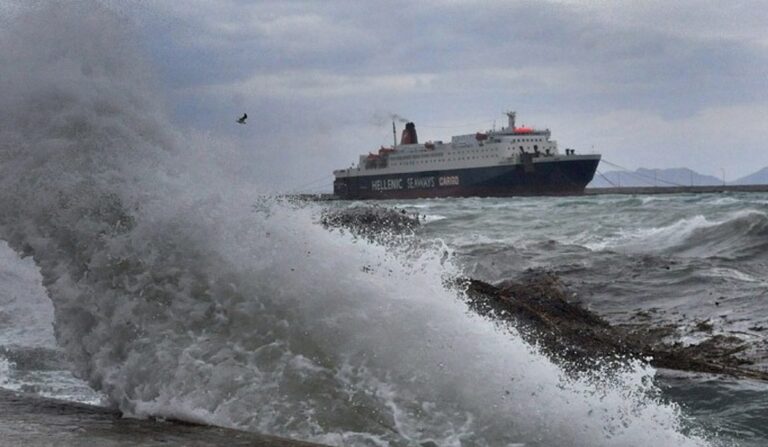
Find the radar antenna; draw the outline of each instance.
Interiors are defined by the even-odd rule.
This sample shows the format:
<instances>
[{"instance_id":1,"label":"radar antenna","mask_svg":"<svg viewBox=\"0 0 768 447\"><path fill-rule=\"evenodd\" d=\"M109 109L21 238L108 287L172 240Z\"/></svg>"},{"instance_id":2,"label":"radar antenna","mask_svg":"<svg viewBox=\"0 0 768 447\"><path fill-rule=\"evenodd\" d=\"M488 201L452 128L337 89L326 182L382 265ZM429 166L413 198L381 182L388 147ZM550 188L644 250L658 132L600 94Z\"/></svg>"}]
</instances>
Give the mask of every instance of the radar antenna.
<instances>
[{"instance_id":1,"label":"radar antenna","mask_svg":"<svg viewBox=\"0 0 768 447\"><path fill-rule=\"evenodd\" d=\"M516 113L515 111L510 111L505 114L508 116L508 129L509 129L513 131L516 129L515 123Z\"/></svg>"}]
</instances>

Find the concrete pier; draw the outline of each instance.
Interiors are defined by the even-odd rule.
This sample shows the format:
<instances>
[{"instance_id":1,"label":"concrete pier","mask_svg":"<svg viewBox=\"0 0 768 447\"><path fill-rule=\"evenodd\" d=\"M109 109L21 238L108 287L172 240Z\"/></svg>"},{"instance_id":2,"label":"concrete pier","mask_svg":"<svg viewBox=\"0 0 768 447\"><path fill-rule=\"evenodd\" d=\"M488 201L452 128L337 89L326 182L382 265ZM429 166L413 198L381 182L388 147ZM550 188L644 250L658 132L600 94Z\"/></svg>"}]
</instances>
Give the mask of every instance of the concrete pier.
<instances>
[{"instance_id":1,"label":"concrete pier","mask_svg":"<svg viewBox=\"0 0 768 447\"><path fill-rule=\"evenodd\" d=\"M122 417L121 413L106 408L52 399L0 389L0 444L4 447L28 446L41 447L75 447L90 446L113 447L145 446L182 447L212 447L216 446L241 447L322 447L316 444L217 427L168 421L131 419Z\"/></svg>"}]
</instances>

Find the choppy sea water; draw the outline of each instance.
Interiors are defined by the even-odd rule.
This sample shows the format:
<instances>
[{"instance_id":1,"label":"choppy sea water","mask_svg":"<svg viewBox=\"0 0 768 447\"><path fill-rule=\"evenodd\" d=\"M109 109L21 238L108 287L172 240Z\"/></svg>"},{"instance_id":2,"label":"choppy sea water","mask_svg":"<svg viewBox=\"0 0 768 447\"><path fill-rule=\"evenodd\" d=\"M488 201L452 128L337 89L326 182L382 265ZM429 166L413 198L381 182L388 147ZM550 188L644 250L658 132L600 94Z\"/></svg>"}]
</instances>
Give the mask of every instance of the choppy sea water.
<instances>
[{"instance_id":1,"label":"choppy sea water","mask_svg":"<svg viewBox=\"0 0 768 447\"><path fill-rule=\"evenodd\" d=\"M421 215L426 222L419 235L441 239L454 249L465 272L471 276L493 282L516 277L530 269L546 269L564 279L584 303L617 321L632 315L632 310L653 310L661 317L673 322L685 315L687 320L711 320L717 328L742 331L747 335L762 336L749 327L768 327L768 302L764 298L768 288L768 195L759 193L734 193L728 194L625 196L590 196L559 198L473 199L390 203Z\"/></svg>"},{"instance_id":2,"label":"choppy sea water","mask_svg":"<svg viewBox=\"0 0 768 447\"><path fill-rule=\"evenodd\" d=\"M418 233L421 238L438 238L452 248L456 261L468 276L493 282L524 277L529 271L551 271L565 282L572 299L614 323L631 323L641 314L650 326L674 325L677 339L686 345L716 334L740 337L751 345L746 357L755 363L751 367L762 370L768 369L768 300L768 193L732 193L629 196L616 195L551 198L461 199L384 202L420 215L424 224ZM768 385L751 381L665 371L658 376L658 383L666 396L680 404L701 423L742 445L762 445L768 442ZM694 328L701 321L712 325L712 332L703 333Z\"/></svg>"},{"instance_id":3,"label":"choppy sea water","mask_svg":"<svg viewBox=\"0 0 768 447\"><path fill-rule=\"evenodd\" d=\"M127 23L96 4L37 4L0 28L0 60L5 61L0 102L0 257L3 266L0 278L0 383L4 387L111 406L134 417L161 416L341 445L701 446L765 441L760 422L762 385L707 378L659 378L653 367L630 363L623 371L573 378L509 329L469 313L460 292L446 286L446 279L468 274L489 280L512 277L530 267L552 269L569 283L577 297L599 312L619 320L636 308L655 308L670 321L685 313L708 316L703 299L723 301L711 310L730 309L724 329L763 323L759 301L763 215L757 197L723 196L719 214L691 210L702 197L537 199L425 201L400 204L427 215L428 222L417 236L435 242L417 250L373 243L318 225L319 205L298 206L270 199L263 188L234 174L239 150L204 135L177 131L165 114L147 64ZM719 395L720 403L696 397Z\"/></svg>"}]
</instances>

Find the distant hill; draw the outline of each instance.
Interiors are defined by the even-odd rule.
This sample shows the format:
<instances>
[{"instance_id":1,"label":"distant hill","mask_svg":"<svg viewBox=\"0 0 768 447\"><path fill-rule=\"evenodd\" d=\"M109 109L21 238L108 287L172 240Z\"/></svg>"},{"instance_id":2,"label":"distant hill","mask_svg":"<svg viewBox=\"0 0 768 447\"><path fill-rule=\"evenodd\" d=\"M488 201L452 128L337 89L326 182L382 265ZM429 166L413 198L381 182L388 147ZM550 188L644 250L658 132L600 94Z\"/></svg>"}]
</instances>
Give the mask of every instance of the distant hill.
<instances>
[{"instance_id":1,"label":"distant hill","mask_svg":"<svg viewBox=\"0 0 768 447\"><path fill-rule=\"evenodd\" d=\"M765 167L756 172L731 182L731 184L738 185L761 184L768 184L768 167Z\"/></svg>"},{"instance_id":2,"label":"distant hill","mask_svg":"<svg viewBox=\"0 0 768 447\"><path fill-rule=\"evenodd\" d=\"M625 187L672 186L700 186L721 185L723 180L713 176L701 174L687 168L653 169L640 168L634 171L608 171L601 174L596 173L593 180L587 187L592 188L620 186ZM766 171L766 175L768 179L768 171Z\"/></svg>"}]
</instances>

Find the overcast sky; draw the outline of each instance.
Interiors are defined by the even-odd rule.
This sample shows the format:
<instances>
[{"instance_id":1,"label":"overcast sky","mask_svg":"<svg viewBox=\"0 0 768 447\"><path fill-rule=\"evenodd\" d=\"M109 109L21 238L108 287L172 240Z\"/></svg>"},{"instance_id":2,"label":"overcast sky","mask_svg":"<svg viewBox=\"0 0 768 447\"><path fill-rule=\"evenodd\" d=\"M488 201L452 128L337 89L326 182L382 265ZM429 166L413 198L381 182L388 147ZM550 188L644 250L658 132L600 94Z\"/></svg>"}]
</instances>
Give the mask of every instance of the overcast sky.
<instances>
[{"instance_id":1,"label":"overcast sky","mask_svg":"<svg viewBox=\"0 0 768 447\"><path fill-rule=\"evenodd\" d=\"M116 7L136 22L139 40L149 55L179 127L206 131L246 147L251 157L242 162L254 175L279 188L292 189L314 182L330 190L332 169L350 166L358 155L392 143L390 114L395 113L414 121L421 140L438 139L503 125L505 110L517 110L518 123L550 128L561 146L602 153L605 160L633 169L688 166L703 173L734 180L768 164L768 4L760 1L506 1L293 1L187 0L118 2ZM251 117L246 127L233 122L244 111Z\"/></svg>"}]
</instances>

